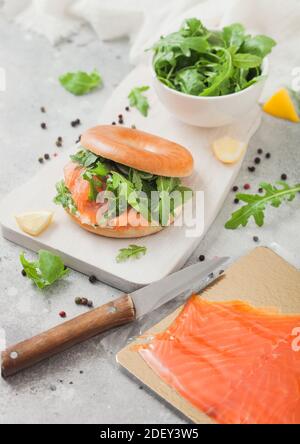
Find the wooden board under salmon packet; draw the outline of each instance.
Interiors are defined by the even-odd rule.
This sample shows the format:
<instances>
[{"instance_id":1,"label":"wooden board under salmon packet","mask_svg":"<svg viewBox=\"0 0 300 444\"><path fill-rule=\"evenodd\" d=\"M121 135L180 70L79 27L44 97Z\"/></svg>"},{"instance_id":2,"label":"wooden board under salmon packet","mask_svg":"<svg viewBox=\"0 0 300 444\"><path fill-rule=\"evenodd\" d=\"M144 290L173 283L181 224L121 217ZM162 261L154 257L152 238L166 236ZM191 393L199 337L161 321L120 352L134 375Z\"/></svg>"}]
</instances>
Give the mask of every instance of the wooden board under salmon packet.
<instances>
[{"instance_id":1,"label":"wooden board under salmon packet","mask_svg":"<svg viewBox=\"0 0 300 444\"><path fill-rule=\"evenodd\" d=\"M285 314L300 314L300 272L271 250L264 247L259 247L240 259L230 266L222 278L202 292L200 296L209 301L219 301L242 300L256 307L275 309ZM135 345L141 343L143 339L138 339L116 354L117 362L133 376L174 407L193 422L199 424L214 424L213 420L196 408L157 376L137 352ZM165 331L175 319L181 308L180 308L147 331L143 336Z\"/></svg>"}]
</instances>

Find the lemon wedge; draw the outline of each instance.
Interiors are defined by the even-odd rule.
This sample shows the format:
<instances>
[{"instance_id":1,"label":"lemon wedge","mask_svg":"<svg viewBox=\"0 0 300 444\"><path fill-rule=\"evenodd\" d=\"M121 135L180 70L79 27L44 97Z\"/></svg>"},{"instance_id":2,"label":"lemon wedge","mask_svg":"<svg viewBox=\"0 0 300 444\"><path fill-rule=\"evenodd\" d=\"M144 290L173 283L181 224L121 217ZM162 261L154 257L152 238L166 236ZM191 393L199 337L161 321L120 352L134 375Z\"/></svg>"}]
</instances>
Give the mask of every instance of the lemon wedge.
<instances>
[{"instance_id":1,"label":"lemon wedge","mask_svg":"<svg viewBox=\"0 0 300 444\"><path fill-rule=\"evenodd\" d=\"M17 222L21 230L30 235L35 236L39 235L48 228L52 221L53 217L53 213L48 211L37 211L35 212L28 212L15 216Z\"/></svg>"},{"instance_id":2,"label":"lemon wedge","mask_svg":"<svg viewBox=\"0 0 300 444\"><path fill-rule=\"evenodd\" d=\"M289 120L293 122L300 122L300 119L297 112L296 108L290 95L287 89L282 88L276 92L263 106L263 110L267 113L273 116L283 119Z\"/></svg>"},{"instance_id":3,"label":"lemon wedge","mask_svg":"<svg viewBox=\"0 0 300 444\"><path fill-rule=\"evenodd\" d=\"M238 140L228 136L223 137L218 139L214 141L212 147L214 153L218 160L224 163L229 164L235 163L240 160L246 149L246 144Z\"/></svg>"}]
</instances>

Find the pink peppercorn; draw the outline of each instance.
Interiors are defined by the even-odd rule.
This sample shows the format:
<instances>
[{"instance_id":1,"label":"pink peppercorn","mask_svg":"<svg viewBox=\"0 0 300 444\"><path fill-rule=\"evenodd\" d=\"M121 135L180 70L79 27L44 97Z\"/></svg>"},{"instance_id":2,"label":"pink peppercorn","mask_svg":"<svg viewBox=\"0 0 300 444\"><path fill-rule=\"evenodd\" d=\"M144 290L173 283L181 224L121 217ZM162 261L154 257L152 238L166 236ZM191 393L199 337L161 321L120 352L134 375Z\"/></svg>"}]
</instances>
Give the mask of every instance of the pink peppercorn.
<instances>
[{"instance_id":1,"label":"pink peppercorn","mask_svg":"<svg viewBox=\"0 0 300 444\"><path fill-rule=\"evenodd\" d=\"M66 318L66 312L65 311L61 311L59 314L60 317L62 318Z\"/></svg>"},{"instance_id":2,"label":"pink peppercorn","mask_svg":"<svg viewBox=\"0 0 300 444\"><path fill-rule=\"evenodd\" d=\"M247 190L251 189L250 188L250 183L249 185L248 183L244 185L244 189Z\"/></svg>"}]
</instances>

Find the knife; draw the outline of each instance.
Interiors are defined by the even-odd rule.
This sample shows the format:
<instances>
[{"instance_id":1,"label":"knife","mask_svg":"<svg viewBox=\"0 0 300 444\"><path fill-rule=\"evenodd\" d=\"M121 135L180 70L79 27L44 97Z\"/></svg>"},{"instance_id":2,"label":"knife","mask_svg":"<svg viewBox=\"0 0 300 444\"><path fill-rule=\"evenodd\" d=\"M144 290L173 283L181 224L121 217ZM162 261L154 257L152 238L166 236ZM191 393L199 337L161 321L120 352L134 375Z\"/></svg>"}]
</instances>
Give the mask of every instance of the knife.
<instances>
[{"instance_id":1,"label":"knife","mask_svg":"<svg viewBox=\"0 0 300 444\"><path fill-rule=\"evenodd\" d=\"M149 313L182 294L188 296L204 288L218 278L228 258L224 257L211 260L204 264L200 263L194 264L134 292L130 294L125 294L117 299L102 306L53 328L32 338L19 343L10 347L2 353L1 373L4 378L11 376L22 370L90 338L110 329L133 321Z\"/></svg>"}]
</instances>

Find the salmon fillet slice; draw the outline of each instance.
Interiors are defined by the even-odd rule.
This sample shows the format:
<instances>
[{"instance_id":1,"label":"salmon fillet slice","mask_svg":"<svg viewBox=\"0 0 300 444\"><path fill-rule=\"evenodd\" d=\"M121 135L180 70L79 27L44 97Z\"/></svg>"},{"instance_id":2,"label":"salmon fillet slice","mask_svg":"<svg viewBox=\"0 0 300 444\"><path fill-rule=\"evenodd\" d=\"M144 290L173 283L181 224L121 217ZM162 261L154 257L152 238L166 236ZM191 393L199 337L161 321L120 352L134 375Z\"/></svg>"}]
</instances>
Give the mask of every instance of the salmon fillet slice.
<instances>
[{"instance_id":1,"label":"salmon fillet slice","mask_svg":"<svg viewBox=\"0 0 300 444\"><path fill-rule=\"evenodd\" d=\"M300 354L292 350L292 332L295 327L300 326L300 316L283 315L269 310L256 309L240 301L218 303L206 301L194 295L187 303L177 318L164 333L156 335L153 340L139 348L139 353L147 363L162 379L196 407L220 423L232 424L281 423L300 423Z\"/></svg>"}]
</instances>

